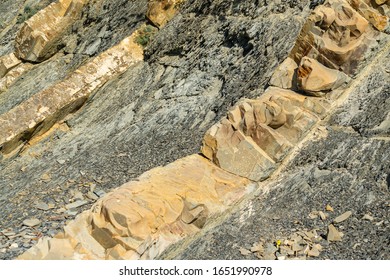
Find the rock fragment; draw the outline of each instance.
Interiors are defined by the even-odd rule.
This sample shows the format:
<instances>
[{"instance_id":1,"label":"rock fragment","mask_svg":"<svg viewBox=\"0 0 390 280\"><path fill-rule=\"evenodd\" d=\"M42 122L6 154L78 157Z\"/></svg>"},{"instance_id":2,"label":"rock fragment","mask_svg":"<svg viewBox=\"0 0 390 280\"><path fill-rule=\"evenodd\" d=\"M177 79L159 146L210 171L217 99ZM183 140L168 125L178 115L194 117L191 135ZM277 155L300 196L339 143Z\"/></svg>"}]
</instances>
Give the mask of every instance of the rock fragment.
<instances>
[{"instance_id":1,"label":"rock fragment","mask_svg":"<svg viewBox=\"0 0 390 280\"><path fill-rule=\"evenodd\" d=\"M31 219L27 219L23 221L23 224L29 227L33 227L37 226L41 224L41 221L39 219L33 218Z\"/></svg>"},{"instance_id":2,"label":"rock fragment","mask_svg":"<svg viewBox=\"0 0 390 280\"><path fill-rule=\"evenodd\" d=\"M70 209L74 209L82 206L88 204L88 201L83 200L79 200L72 203L70 203L66 205L65 204L65 208L69 210Z\"/></svg>"},{"instance_id":3,"label":"rock fragment","mask_svg":"<svg viewBox=\"0 0 390 280\"><path fill-rule=\"evenodd\" d=\"M333 220L333 223L340 223L348 219L352 214L352 212L350 211L348 211L344 213L337 217Z\"/></svg>"},{"instance_id":4,"label":"rock fragment","mask_svg":"<svg viewBox=\"0 0 390 280\"><path fill-rule=\"evenodd\" d=\"M341 241L341 234L331 223L328 227L327 240L330 241Z\"/></svg>"}]
</instances>

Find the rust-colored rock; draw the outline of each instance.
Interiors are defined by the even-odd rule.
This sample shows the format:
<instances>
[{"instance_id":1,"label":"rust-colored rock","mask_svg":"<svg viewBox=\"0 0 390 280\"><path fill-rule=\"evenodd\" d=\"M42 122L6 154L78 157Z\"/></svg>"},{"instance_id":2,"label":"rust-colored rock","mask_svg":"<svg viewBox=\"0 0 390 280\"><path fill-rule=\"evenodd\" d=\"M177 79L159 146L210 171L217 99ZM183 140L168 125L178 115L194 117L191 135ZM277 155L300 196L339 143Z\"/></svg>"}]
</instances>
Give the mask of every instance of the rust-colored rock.
<instances>
[{"instance_id":1,"label":"rust-colored rock","mask_svg":"<svg viewBox=\"0 0 390 280\"><path fill-rule=\"evenodd\" d=\"M186 0L150 0L148 4L148 7L147 16L151 22L152 21L157 27L163 27L169 20L173 18L177 11L179 5L185 1Z\"/></svg>"},{"instance_id":2,"label":"rust-colored rock","mask_svg":"<svg viewBox=\"0 0 390 280\"><path fill-rule=\"evenodd\" d=\"M53 3L33 16L23 24L15 39L15 53L18 58L22 60L34 62L40 62L50 57L58 51L58 46L60 46L65 33L66 33L73 22L80 17L82 7L90 0L60 0L57 2Z\"/></svg>"},{"instance_id":3,"label":"rust-colored rock","mask_svg":"<svg viewBox=\"0 0 390 280\"><path fill-rule=\"evenodd\" d=\"M326 111L317 100L297 94L291 91L271 87L263 96L255 100L244 100L230 110L228 116L209 129L204 138L202 152L205 156L222 168L228 171L255 181L259 181L267 178L294 145L298 143L310 129L317 120L317 115L321 115Z\"/></svg>"},{"instance_id":4,"label":"rust-colored rock","mask_svg":"<svg viewBox=\"0 0 390 280\"><path fill-rule=\"evenodd\" d=\"M29 99L0 116L0 151L4 154L8 154L33 137L41 135L51 128L54 124L82 106L92 92L100 87L115 75L122 73L131 66L143 59L143 52L141 47L134 42L135 32L133 35L125 39L119 44L111 48L81 67L61 82L35 95Z\"/></svg>"},{"instance_id":5,"label":"rust-colored rock","mask_svg":"<svg viewBox=\"0 0 390 280\"><path fill-rule=\"evenodd\" d=\"M155 168L141 175L137 181L130 182L113 191L97 202L92 209L83 213L65 228L65 236L59 236L42 242L19 257L19 259L46 259L56 257L62 259L152 259L157 257L169 246L180 240L197 232L214 216L224 211L253 189L252 184L248 180L229 173L217 167L206 159L198 155L192 155L174 162L164 167ZM59 245L52 249L47 243ZM63 253L62 246L66 249Z\"/></svg>"}]
</instances>

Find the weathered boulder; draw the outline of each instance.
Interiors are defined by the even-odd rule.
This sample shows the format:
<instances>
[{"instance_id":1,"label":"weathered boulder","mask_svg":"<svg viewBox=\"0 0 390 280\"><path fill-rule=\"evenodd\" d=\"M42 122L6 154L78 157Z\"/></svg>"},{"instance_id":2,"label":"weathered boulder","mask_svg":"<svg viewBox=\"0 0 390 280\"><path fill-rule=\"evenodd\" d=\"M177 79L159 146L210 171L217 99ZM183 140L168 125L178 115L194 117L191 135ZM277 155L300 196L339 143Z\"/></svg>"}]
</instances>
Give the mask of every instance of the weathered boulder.
<instances>
[{"instance_id":1,"label":"weathered boulder","mask_svg":"<svg viewBox=\"0 0 390 280\"><path fill-rule=\"evenodd\" d=\"M173 18L177 11L179 5L185 1L186 0L149 0L148 5L147 17L158 27L160 28L164 26L169 20Z\"/></svg>"},{"instance_id":2,"label":"weathered boulder","mask_svg":"<svg viewBox=\"0 0 390 280\"><path fill-rule=\"evenodd\" d=\"M346 82L348 78L347 75L337 70L332 69L328 68L317 61L308 57L304 57L301 61L298 71L298 88L311 95L318 96L323 96L326 92L331 91L336 89Z\"/></svg>"},{"instance_id":3,"label":"weathered boulder","mask_svg":"<svg viewBox=\"0 0 390 280\"><path fill-rule=\"evenodd\" d=\"M17 35L15 41L15 54L19 59L32 62L40 62L50 57L57 52L59 47L63 44L62 40L64 36L69 30L69 28L74 21L79 18L83 7L89 0L59 0L59 1L50 5L36 14L24 23Z\"/></svg>"}]
</instances>

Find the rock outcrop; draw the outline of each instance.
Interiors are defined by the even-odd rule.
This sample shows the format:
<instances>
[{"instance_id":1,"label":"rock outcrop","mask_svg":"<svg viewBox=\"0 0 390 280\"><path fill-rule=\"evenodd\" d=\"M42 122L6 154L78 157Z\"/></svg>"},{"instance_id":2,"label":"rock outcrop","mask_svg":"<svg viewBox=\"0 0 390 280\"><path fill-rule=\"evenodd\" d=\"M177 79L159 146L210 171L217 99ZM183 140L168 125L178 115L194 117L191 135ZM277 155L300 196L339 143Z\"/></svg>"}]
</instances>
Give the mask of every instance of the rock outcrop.
<instances>
[{"instance_id":1,"label":"rock outcrop","mask_svg":"<svg viewBox=\"0 0 390 280\"><path fill-rule=\"evenodd\" d=\"M158 256L169 246L178 241L199 231L213 217L223 212L253 190L253 185L250 181L231 174L215 166L199 155L194 155L179 160L164 167L157 168L145 173L135 181L127 183L106 196L93 206L91 210L83 213L73 222L66 226L64 235L60 234L53 239L43 240L34 248L22 255L19 259L142 259L152 259Z\"/></svg>"},{"instance_id":2,"label":"rock outcrop","mask_svg":"<svg viewBox=\"0 0 390 280\"><path fill-rule=\"evenodd\" d=\"M40 62L50 57L57 52L59 47L65 43L62 40L67 32L69 32L69 28L75 20L79 18L83 7L89 0L59 0L58 2L51 4L46 8L40 11L35 15L24 23L15 40L15 55L21 60L33 62Z\"/></svg>"},{"instance_id":3,"label":"rock outcrop","mask_svg":"<svg viewBox=\"0 0 390 280\"><path fill-rule=\"evenodd\" d=\"M176 244L190 239L207 227L212 227L215 218L223 219L224 212L244 200L259 187L270 188L267 184L278 185L275 178L295 157L309 136L313 137L319 125L329 119L339 105L352 92L346 89L351 83L351 79L358 79L353 88L366 76L364 68L372 57L384 57L383 52L389 49L378 31L382 25L365 18L367 13L345 0L330 0L316 8L305 24L288 58L272 74L260 71L244 77L251 81L255 79L269 80L270 87L262 91L253 83L247 98L234 102L240 95L229 101L235 104L224 117L206 132L200 154L194 154L146 172L101 198L88 210L79 215L54 237L41 239L38 244L20 256L19 259L150 259L176 255L171 253ZM193 45L188 38L178 36L176 28L190 24L208 5L199 4L171 26L165 21L176 13L176 5L182 1L150 1L148 17L160 29L160 39L151 44L146 51L147 63L142 63L144 50L133 42L134 35L89 61L63 81L39 93L0 116L0 150L6 155L33 137L39 136L67 115L84 104L87 98L109 80L119 77L112 86L100 92L100 101L92 100L93 106L101 106L106 98L102 93L115 92L117 85L129 85L129 92L141 92L134 103L119 112L120 117L103 114L96 116L98 124L110 131L108 153L121 152L114 139L124 136L127 143L127 131L141 135L141 144L134 149L126 144L126 153L120 153L114 157L130 157L148 141L145 131L151 131L151 135L159 137L165 148L164 136L171 142L171 136L160 127L169 120L176 129L182 119L189 120L185 128L207 127L218 116L213 109L201 121L190 124L193 118L193 106L185 107L175 102L172 110L162 110L172 105L171 100L187 100L201 95L206 100L224 99L230 82L224 72L233 68L236 74L246 69L240 68L251 55L267 56L277 38L269 39L259 53L255 47L263 38L263 25L280 29L280 21L291 23L285 16L276 16L278 24L269 22L270 7L280 10L278 6L262 7L266 20L257 22L250 28L242 28L242 20L225 22L234 13L249 15L253 10L250 5L241 7L233 4L224 17L218 14L229 6L217 1L210 4L211 13L223 18L223 26L231 24L227 32L217 33L222 41L216 50L207 48L215 43L207 37L218 28L211 27L196 42L212 56L219 55L226 59L232 50L239 58L233 66L216 60L204 61L197 45ZM310 190L312 182L287 183L287 185L304 192ZM76 139L75 152L85 148L89 162L96 166L80 138ZM368 56L367 51L379 41L385 48ZM143 111L152 112L153 116L146 122L136 114ZM172 38L172 45L159 47L162 39ZM131 103L131 96L116 100L111 103ZM192 62L197 70L186 63L189 72L184 71L183 60ZM106 124L110 118L115 118L114 129ZM253 215L251 207L239 220ZM203 110L210 105L194 100ZM384 2L376 2L377 6L370 4L372 8L384 7ZM313 176L321 177L327 170L319 170ZM379 126L381 131L388 126L385 119ZM68 123L76 127L81 117ZM214 68L222 69L221 75L214 75ZM56 153L64 153L65 147L61 145ZM89 121L82 133L88 135ZM52 177L45 175L41 181L50 181ZM159 10L167 12L161 17L156 16ZM339 169L350 168L344 163ZM293 24L286 29L291 30L297 26ZM152 90L152 95L147 94L145 89ZM84 171L76 171L86 177ZM335 156L330 153L326 160ZM151 70L150 65L159 66ZM195 23L192 28L200 29ZM286 58L286 51L280 60ZM5 168L13 168L12 163ZM161 110L162 114L153 114Z\"/></svg>"},{"instance_id":4,"label":"rock outcrop","mask_svg":"<svg viewBox=\"0 0 390 280\"><path fill-rule=\"evenodd\" d=\"M47 131L56 123L62 120L69 114L73 112L82 106L92 92L103 85L114 76L124 72L131 66L143 59L143 51L141 47L133 41L138 34L136 33L125 39L118 45L110 49L88 62L73 73L63 81L35 95L26 101L4 114L0 116L0 149L1 153L6 154L10 153L34 137L41 135Z\"/></svg>"},{"instance_id":5,"label":"rock outcrop","mask_svg":"<svg viewBox=\"0 0 390 280\"><path fill-rule=\"evenodd\" d=\"M164 26L167 22L173 18L176 13L178 9L178 6L184 2L186 1L184 0L150 0L148 4L148 7L147 16L151 22L160 28Z\"/></svg>"}]
</instances>

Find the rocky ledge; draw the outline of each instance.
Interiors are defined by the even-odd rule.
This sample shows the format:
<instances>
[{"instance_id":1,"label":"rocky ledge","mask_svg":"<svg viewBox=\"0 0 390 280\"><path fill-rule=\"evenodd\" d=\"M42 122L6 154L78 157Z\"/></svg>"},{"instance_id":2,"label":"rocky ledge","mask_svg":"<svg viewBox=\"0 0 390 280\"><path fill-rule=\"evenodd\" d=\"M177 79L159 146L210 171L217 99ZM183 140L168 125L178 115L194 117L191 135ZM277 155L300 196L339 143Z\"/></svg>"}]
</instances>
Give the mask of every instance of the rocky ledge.
<instances>
[{"instance_id":1,"label":"rocky ledge","mask_svg":"<svg viewBox=\"0 0 390 280\"><path fill-rule=\"evenodd\" d=\"M354 258L350 251L363 249L362 242L373 245L357 258L389 258L386 230L389 226L388 215L389 182L388 107L386 102L379 104L378 100L387 100L389 73L387 66L390 44L387 32L389 27L388 1L361 1L329 0L315 7L295 35L295 43L291 42L290 53L268 70L268 84L259 89L255 88L226 112L220 120L206 131L200 153L184 157L162 167L155 168L101 197L93 206L68 223L60 233L41 238L35 246L20 255L18 259L140 259L163 258L259 258L263 259L312 258ZM6 174L23 154L44 142L43 133L82 106L94 91L98 91L105 83L123 73L137 77L142 74L134 63L153 63L160 51L152 41L144 59L139 35L151 32L141 25L132 36L87 62L65 80L46 89L0 116L4 136L1 145ZM195 1L150 1L146 15L160 29L156 34L156 42L179 25L181 20L188 23L193 15L184 11L201 12L204 7ZM255 29L242 31L229 48L239 43L240 57L253 56ZM168 70L183 69L179 62L184 50L177 49L175 53L165 53L158 59L167 69L152 79L160 81ZM226 77L217 76L207 79L205 95L223 91ZM24 60L18 53L2 58L2 68L5 76ZM260 6L260 18L276 19L269 15L285 6L280 2L270 6ZM226 17L242 12L251 18L249 4L227 8ZM65 205L68 211L88 204L80 192L75 202ZM177 85L185 88L171 92L190 92L198 90L185 81ZM362 220L376 223L368 225L371 237L359 239L368 232L358 224ZM217 115L207 114L199 128L205 128ZM381 115L373 117L369 112L370 104L375 104ZM167 94L167 88L155 88L154 98ZM32 219L22 222L28 227L38 227L40 223ZM345 240L352 249L342 249L336 244ZM2 231L7 238L16 238L11 229ZM214 9L225 10L219 3L209 7L211 15ZM380 81L372 95L373 80L380 76ZM44 96L54 96L61 101L57 104ZM79 113L81 117L75 124L85 122L86 114ZM154 118L153 132L162 121ZM42 175L41 180L51 182L53 177ZM373 154L368 167L365 162L369 154ZM182 41L178 48L187 46ZM164 81L171 87L173 81ZM363 99L361 91L368 94ZM76 92L75 98L68 91Z\"/></svg>"}]
</instances>

